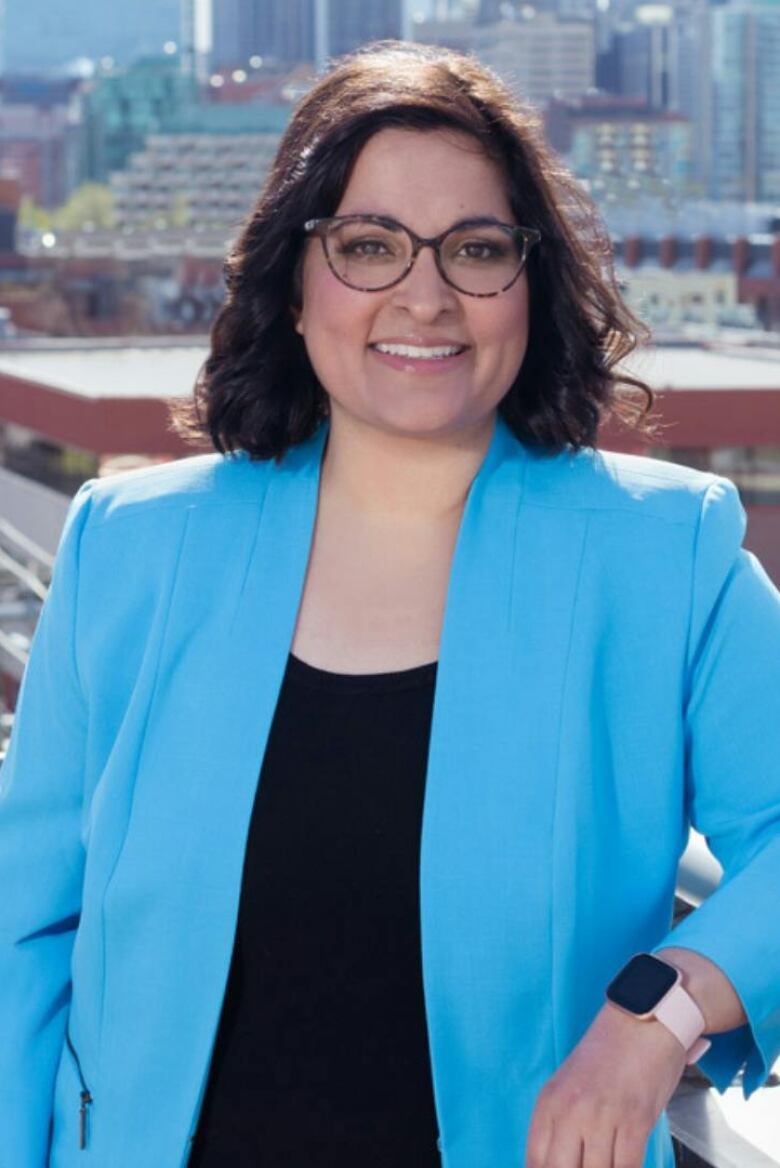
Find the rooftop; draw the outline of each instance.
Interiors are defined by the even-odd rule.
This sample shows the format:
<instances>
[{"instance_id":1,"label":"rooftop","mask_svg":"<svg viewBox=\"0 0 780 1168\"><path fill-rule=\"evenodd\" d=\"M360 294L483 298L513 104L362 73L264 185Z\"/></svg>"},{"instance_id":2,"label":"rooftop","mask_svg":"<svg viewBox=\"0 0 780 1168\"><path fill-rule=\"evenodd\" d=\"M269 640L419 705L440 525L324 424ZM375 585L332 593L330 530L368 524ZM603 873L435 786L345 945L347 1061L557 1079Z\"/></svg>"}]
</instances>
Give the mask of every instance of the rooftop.
<instances>
[{"instance_id":1,"label":"rooftop","mask_svg":"<svg viewBox=\"0 0 780 1168\"><path fill-rule=\"evenodd\" d=\"M191 391L198 371L208 352L208 338L127 338L107 340L35 339L4 341L0 353L0 372L92 399L186 397ZM698 343L658 344L652 349L633 354L625 363L626 370L646 379L653 389L708 390L761 389L780 391L780 346L772 334L761 334L751 342L711 339Z\"/></svg>"}]
</instances>

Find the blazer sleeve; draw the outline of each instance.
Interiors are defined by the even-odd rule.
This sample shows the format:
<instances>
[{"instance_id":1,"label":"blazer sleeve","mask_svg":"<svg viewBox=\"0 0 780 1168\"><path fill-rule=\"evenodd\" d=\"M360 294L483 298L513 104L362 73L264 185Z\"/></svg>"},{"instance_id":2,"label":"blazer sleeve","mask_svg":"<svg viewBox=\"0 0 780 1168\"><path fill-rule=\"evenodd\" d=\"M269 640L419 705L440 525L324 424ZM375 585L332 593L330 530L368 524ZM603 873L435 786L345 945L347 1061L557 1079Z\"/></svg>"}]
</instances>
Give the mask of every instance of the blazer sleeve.
<instances>
[{"instance_id":1,"label":"blazer sleeve","mask_svg":"<svg viewBox=\"0 0 780 1168\"><path fill-rule=\"evenodd\" d=\"M52 582L37 625L19 695L8 753L0 771L0 1088L0 1165L16 1168L42 1168L48 1158L54 1079L62 1049L70 996L70 958L80 911L84 856L80 830L87 715L76 663L76 625L79 543L89 507L91 482L85 483L71 503L55 561Z\"/></svg>"},{"instance_id":2,"label":"blazer sleeve","mask_svg":"<svg viewBox=\"0 0 780 1168\"><path fill-rule=\"evenodd\" d=\"M672 945L696 950L722 968L739 995L748 1021L743 1026L711 1037L713 1046L700 1060L701 1068L722 1092L742 1068L745 1099L764 1083L780 1051L780 595L756 557L741 546L747 520L734 484L718 477L704 493L696 539L684 715L686 800L689 820L706 838L709 847L724 869L720 885L703 904L666 935L653 951Z\"/></svg>"}]
</instances>

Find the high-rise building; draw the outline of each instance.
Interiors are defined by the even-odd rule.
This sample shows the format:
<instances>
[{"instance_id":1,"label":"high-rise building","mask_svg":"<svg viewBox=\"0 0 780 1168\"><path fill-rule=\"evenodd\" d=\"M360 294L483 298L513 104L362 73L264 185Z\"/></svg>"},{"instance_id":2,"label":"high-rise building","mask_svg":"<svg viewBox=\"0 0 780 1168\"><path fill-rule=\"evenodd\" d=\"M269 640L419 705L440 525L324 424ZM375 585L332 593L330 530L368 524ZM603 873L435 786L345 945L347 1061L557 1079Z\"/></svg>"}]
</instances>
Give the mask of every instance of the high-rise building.
<instances>
[{"instance_id":1,"label":"high-rise building","mask_svg":"<svg viewBox=\"0 0 780 1168\"><path fill-rule=\"evenodd\" d=\"M114 68L97 74L84 98L84 158L85 176L93 181L105 182L111 172L124 169L131 155L142 150L149 135L168 132L181 113L196 100L193 78L181 70L178 59L171 55L142 57L127 69Z\"/></svg>"},{"instance_id":2,"label":"high-rise building","mask_svg":"<svg viewBox=\"0 0 780 1168\"><path fill-rule=\"evenodd\" d=\"M281 61L314 60L313 0L287 0L286 4L265 0L212 0L212 37L211 62L213 69L245 65L250 56L256 55Z\"/></svg>"},{"instance_id":3,"label":"high-rise building","mask_svg":"<svg viewBox=\"0 0 780 1168\"><path fill-rule=\"evenodd\" d=\"M735 3L711 9L709 92L710 121L709 180L710 194L716 198L739 198L751 201L780 200L780 18L780 4L759 0L749 3Z\"/></svg>"},{"instance_id":4,"label":"high-rise building","mask_svg":"<svg viewBox=\"0 0 780 1168\"><path fill-rule=\"evenodd\" d=\"M482 25L494 23L502 19L503 11L507 6L503 0L480 0L476 15L476 23Z\"/></svg>"},{"instance_id":5,"label":"high-rise building","mask_svg":"<svg viewBox=\"0 0 780 1168\"><path fill-rule=\"evenodd\" d=\"M484 63L496 71L523 99L542 104L554 95L565 98L577 97L593 87L595 79L595 38L593 22L588 21L559 19L554 14L529 7L519 11L515 18L483 26L475 24L458 47L473 53Z\"/></svg>"},{"instance_id":6,"label":"high-rise building","mask_svg":"<svg viewBox=\"0 0 780 1168\"><path fill-rule=\"evenodd\" d=\"M15 178L19 183L23 194L40 206L54 207L62 204L83 178L83 147L82 98L83 82L74 78L46 78L38 76L15 76L0 79L0 178Z\"/></svg>"},{"instance_id":7,"label":"high-rise building","mask_svg":"<svg viewBox=\"0 0 780 1168\"><path fill-rule=\"evenodd\" d=\"M147 53L159 53L166 42L178 42L181 28L180 0L137 0L122 7L120 17L115 6L103 0L13 0L5 5L4 67L7 72L37 71L60 67L80 58L98 59L109 56L119 63L127 63L137 56Z\"/></svg>"},{"instance_id":8,"label":"high-rise building","mask_svg":"<svg viewBox=\"0 0 780 1168\"><path fill-rule=\"evenodd\" d=\"M613 32L607 49L599 54L597 64L597 81L600 88L618 97L642 99L649 107L658 110L670 108L672 91L675 85L677 29L671 9L667 8L663 19L637 19L626 25L619 25ZM663 10L661 5L653 5L653 11ZM643 6L646 11L651 6Z\"/></svg>"},{"instance_id":9,"label":"high-rise building","mask_svg":"<svg viewBox=\"0 0 780 1168\"><path fill-rule=\"evenodd\" d=\"M583 97L570 101L552 99L544 110L548 142L563 156L575 175L588 181L600 199L608 192L615 197L630 197L633 191L664 193L669 188L687 196L691 177L692 125L682 114L649 109L643 99L625 99L601 95Z\"/></svg>"},{"instance_id":10,"label":"high-rise building","mask_svg":"<svg viewBox=\"0 0 780 1168\"><path fill-rule=\"evenodd\" d=\"M403 16L403 0L331 0L329 28L330 43L329 47L330 55L335 56L348 52L361 44L378 39L399 38L402 32Z\"/></svg>"},{"instance_id":11,"label":"high-rise building","mask_svg":"<svg viewBox=\"0 0 780 1168\"><path fill-rule=\"evenodd\" d=\"M317 47L315 42L316 0L212 0L212 67L219 68L244 65L251 55L255 55L290 64L315 61ZM327 11L325 56L338 56L372 40L401 37L404 26L404 0L330 0L325 6Z\"/></svg>"}]
</instances>

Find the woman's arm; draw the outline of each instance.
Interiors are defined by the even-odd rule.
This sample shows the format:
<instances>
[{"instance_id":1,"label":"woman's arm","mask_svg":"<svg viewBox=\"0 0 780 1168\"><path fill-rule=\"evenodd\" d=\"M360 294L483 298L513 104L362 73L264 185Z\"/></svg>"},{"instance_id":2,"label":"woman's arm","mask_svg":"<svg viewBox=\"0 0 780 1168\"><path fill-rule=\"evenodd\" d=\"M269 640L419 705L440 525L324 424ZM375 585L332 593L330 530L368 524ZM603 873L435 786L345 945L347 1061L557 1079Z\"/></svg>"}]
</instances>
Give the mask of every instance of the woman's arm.
<instances>
[{"instance_id":1,"label":"woman's arm","mask_svg":"<svg viewBox=\"0 0 780 1168\"><path fill-rule=\"evenodd\" d=\"M581 1043L548 1084L540 1097L529 1136L526 1168L547 1168L548 1163L566 1166L569 1155L571 1168L580 1168L580 1156L588 1149L582 1168L641 1168L648 1136L676 1088L685 1065L685 1052L675 1037L657 1020L642 1022L605 1003ZM683 972L685 987L704 1014L706 1035L734 1029L747 1020L739 998L727 977L712 961L691 950L669 946L655 951L658 957L669 961Z\"/></svg>"},{"instance_id":2,"label":"woman's arm","mask_svg":"<svg viewBox=\"0 0 780 1168\"><path fill-rule=\"evenodd\" d=\"M76 665L76 618L79 545L88 509L90 483L85 484L71 504L57 557L52 583L37 626L19 696L8 753L0 771L0 1151L0 1164L15 1168L41 1168L47 1161L54 1078L61 1053L70 998L70 958L80 910L84 855L81 839L81 811L87 714Z\"/></svg>"},{"instance_id":3,"label":"woman's arm","mask_svg":"<svg viewBox=\"0 0 780 1168\"><path fill-rule=\"evenodd\" d=\"M704 835L725 873L716 891L650 950L683 970L686 988L701 1008L712 1046L701 1058L702 1069L722 1091L744 1066L743 1089L746 1097L763 1083L780 1051L780 781L780 595L755 557L740 547L746 519L733 484L719 478L703 494L697 531L691 586L691 618L684 706L686 811L691 824ZM686 1063L686 1051L661 1021L639 1021L605 1002L584 1036L539 1094L528 1137L525 1168L642 1168L647 1140L676 1087Z\"/></svg>"}]
</instances>

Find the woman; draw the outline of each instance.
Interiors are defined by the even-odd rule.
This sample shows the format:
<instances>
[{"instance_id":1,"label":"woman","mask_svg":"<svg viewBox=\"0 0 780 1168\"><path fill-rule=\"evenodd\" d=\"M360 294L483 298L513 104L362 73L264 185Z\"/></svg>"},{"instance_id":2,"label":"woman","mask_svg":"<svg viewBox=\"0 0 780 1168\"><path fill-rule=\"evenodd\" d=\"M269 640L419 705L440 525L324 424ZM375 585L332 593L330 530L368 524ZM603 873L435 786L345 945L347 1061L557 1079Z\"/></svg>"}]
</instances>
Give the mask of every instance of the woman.
<instances>
[{"instance_id":1,"label":"woman","mask_svg":"<svg viewBox=\"0 0 780 1168\"><path fill-rule=\"evenodd\" d=\"M615 368L639 332L609 276L605 240L588 202L543 146L536 120L475 62L446 51L388 44L345 59L307 95L292 118L264 192L228 263L228 294L197 391L197 421L218 452L84 486L73 502L26 676L2 786L2 1008L2 1168L379 1165L519 1168L672 1168L672 1147L663 1110L687 1062L696 1060L722 1091L742 1067L746 1095L758 1088L780 1050L780 722L777 693L780 600L757 560L741 548L745 515L728 480L646 458L595 451L599 422L608 411L639 414ZM724 883L702 908L670 932L676 869L691 822L706 834L725 871Z\"/></svg>"}]
</instances>

